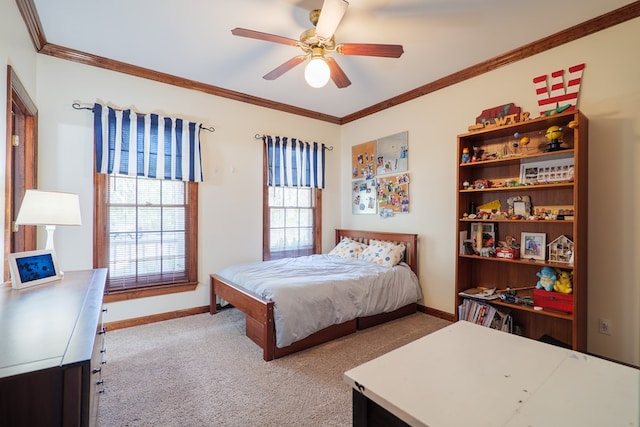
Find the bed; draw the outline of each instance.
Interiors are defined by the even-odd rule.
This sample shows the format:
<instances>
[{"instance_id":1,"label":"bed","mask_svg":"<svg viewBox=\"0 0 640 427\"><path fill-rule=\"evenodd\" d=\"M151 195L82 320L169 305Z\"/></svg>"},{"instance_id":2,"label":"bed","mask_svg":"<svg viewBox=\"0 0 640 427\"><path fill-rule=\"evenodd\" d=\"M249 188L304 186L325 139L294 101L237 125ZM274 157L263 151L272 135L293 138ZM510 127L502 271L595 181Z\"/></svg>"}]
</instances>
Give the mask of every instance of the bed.
<instances>
[{"instance_id":1,"label":"bed","mask_svg":"<svg viewBox=\"0 0 640 427\"><path fill-rule=\"evenodd\" d=\"M281 313L287 307L300 310L317 310L324 302L305 306L301 303L297 307L290 302L304 295L314 295L314 290L305 290L303 295L296 287L297 282L312 281L302 266L300 270L294 266L307 261L294 259L286 260L287 278L275 279L292 285L280 284L283 289L276 289L272 295L259 291L260 280L270 281L272 273L259 273L255 276L250 276L252 269L257 268L257 264L276 264L275 262L259 263L249 263L230 267L210 276L210 314L217 313L217 296L245 314L246 322L246 335L263 349L263 360L268 361L291 354L354 332L417 312L417 301L421 296L417 276L417 234L378 232L337 229L335 235L336 248L345 239L363 244L389 242L403 247L402 261L396 267L381 269L386 274L392 274L393 281L404 283L410 281L409 288L417 288L415 296L410 291L390 292L391 287L380 287L378 283L382 279L374 278L375 288L384 289L382 297L367 294L368 301L354 309L342 304L341 293L346 298L354 299L354 284L346 278L338 285L333 285L331 299L337 308L324 306L323 311L335 311L340 313L339 320L300 338L283 337L284 331L291 329L283 323ZM312 255L314 262L332 264L325 271L340 271L342 260L328 255ZM360 264L370 264L363 261L357 261L349 267L356 272ZM242 280L233 281L230 277L236 278L235 272L241 272ZM390 293L402 294L397 301ZM298 278L295 271L300 271L305 278ZM380 298L389 298L388 302ZM314 316L304 316L309 319ZM363 298L357 297L358 302ZM272 284L277 288L279 284Z\"/></svg>"}]
</instances>

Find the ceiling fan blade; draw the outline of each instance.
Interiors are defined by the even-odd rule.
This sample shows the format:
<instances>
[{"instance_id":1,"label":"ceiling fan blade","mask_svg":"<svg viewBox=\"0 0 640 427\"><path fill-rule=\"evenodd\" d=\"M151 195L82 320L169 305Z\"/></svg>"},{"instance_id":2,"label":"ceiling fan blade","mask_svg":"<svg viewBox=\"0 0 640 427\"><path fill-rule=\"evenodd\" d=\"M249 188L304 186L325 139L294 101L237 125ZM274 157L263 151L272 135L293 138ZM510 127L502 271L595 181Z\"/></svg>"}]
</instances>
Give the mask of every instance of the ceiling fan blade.
<instances>
[{"instance_id":1,"label":"ceiling fan blade","mask_svg":"<svg viewBox=\"0 0 640 427\"><path fill-rule=\"evenodd\" d=\"M341 44L336 47L336 51L340 54L347 55L374 56L383 57L399 58L404 52L402 45L380 44L367 44L347 43L345 44Z\"/></svg>"},{"instance_id":2,"label":"ceiling fan blade","mask_svg":"<svg viewBox=\"0 0 640 427\"><path fill-rule=\"evenodd\" d=\"M257 31L241 28L235 28L231 30L233 35L251 38L261 40L283 44L293 46L297 46L298 40L272 34Z\"/></svg>"},{"instance_id":3,"label":"ceiling fan blade","mask_svg":"<svg viewBox=\"0 0 640 427\"><path fill-rule=\"evenodd\" d=\"M325 59L328 65L329 65L331 78L334 82L338 88L344 88L350 85L351 82L344 72L335 59L330 57L326 57Z\"/></svg>"},{"instance_id":4,"label":"ceiling fan blade","mask_svg":"<svg viewBox=\"0 0 640 427\"><path fill-rule=\"evenodd\" d=\"M298 65L306 59L306 55L300 55L293 58L282 64L270 72L263 76L264 79L269 80L274 80L279 77L286 72Z\"/></svg>"},{"instance_id":5,"label":"ceiling fan blade","mask_svg":"<svg viewBox=\"0 0 640 427\"><path fill-rule=\"evenodd\" d=\"M333 35L336 29L343 17L349 4L346 0L324 0L324 1L316 27L316 35L321 38L326 39L330 39Z\"/></svg>"}]
</instances>

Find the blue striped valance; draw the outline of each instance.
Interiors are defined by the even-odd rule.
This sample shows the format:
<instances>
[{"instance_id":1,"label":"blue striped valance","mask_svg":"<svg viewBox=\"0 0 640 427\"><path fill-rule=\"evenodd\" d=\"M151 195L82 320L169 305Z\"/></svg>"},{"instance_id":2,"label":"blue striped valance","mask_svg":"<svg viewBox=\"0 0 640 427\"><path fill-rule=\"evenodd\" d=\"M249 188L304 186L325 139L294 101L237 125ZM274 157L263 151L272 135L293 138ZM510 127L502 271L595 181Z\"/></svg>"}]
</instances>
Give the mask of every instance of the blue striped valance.
<instances>
[{"instance_id":1,"label":"blue striped valance","mask_svg":"<svg viewBox=\"0 0 640 427\"><path fill-rule=\"evenodd\" d=\"M311 144L291 138L275 136L276 137L266 136L265 141L267 148L268 186L285 186L302 187L325 188L325 146L315 142Z\"/></svg>"},{"instance_id":2,"label":"blue striped valance","mask_svg":"<svg viewBox=\"0 0 640 427\"><path fill-rule=\"evenodd\" d=\"M156 114L139 114L129 110L118 110L96 103L93 109L96 164L96 172L110 174L115 173L124 175L194 182L203 182L199 133L201 124L177 118L162 117Z\"/></svg>"}]
</instances>

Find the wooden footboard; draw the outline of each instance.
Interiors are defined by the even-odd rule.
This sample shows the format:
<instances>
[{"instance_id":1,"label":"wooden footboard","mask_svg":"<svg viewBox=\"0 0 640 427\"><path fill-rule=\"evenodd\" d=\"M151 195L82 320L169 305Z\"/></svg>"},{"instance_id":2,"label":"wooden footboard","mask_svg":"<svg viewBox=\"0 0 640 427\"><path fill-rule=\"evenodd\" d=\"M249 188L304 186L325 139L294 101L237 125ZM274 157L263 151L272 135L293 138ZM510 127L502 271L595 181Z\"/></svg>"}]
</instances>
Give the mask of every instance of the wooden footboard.
<instances>
[{"instance_id":1,"label":"wooden footboard","mask_svg":"<svg viewBox=\"0 0 640 427\"><path fill-rule=\"evenodd\" d=\"M216 314L216 295L228 302L233 306L246 314L246 335L259 345L263 350L263 357L265 361L272 360L275 358L275 328L273 312L274 303L265 299L254 293L245 289L238 285L215 274L210 274L210 314Z\"/></svg>"},{"instance_id":2,"label":"wooden footboard","mask_svg":"<svg viewBox=\"0 0 640 427\"><path fill-rule=\"evenodd\" d=\"M263 349L263 360L268 361L356 332L356 330L370 327L417 312L417 303L410 304L391 313L387 313L355 319L338 325L332 325L284 348L278 348L276 345L274 315L274 302L267 300L235 283L214 274L210 274L210 314L216 314L216 297L219 297L246 314L246 335ZM407 248L404 261L417 273L417 234L374 232L351 230L336 230L336 245L344 236L367 243L372 239L404 243Z\"/></svg>"}]
</instances>

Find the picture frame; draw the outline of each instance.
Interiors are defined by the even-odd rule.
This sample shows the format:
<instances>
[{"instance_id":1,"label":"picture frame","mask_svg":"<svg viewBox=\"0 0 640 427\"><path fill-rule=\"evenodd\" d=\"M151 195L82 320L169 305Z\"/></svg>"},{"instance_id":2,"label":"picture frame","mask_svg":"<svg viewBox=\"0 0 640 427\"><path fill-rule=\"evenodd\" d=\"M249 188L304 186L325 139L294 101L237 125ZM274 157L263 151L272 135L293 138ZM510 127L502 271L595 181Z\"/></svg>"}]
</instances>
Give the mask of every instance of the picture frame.
<instances>
[{"instance_id":1,"label":"picture frame","mask_svg":"<svg viewBox=\"0 0 640 427\"><path fill-rule=\"evenodd\" d=\"M527 259L546 261L546 233L521 232L521 258Z\"/></svg>"},{"instance_id":2,"label":"picture frame","mask_svg":"<svg viewBox=\"0 0 640 427\"><path fill-rule=\"evenodd\" d=\"M530 197L526 195L521 195L508 198L507 200L509 208L508 209L508 214L528 218L531 214L531 204Z\"/></svg>"},{"instance_id":3,"label":"picture frame","mask_svg":"<svg viewBox=\"0 0 640 427\"><path fill-rule=\"evenodd\" d=\"M534 162L522 162L520 166L520 183L525 185L540 184L570 181L574 179L574 158L566 158L549 160Z\"/></svg>"},{"instance_id":4,"label":"picture frame","mask_svg":"<svg viewBox=\"0 0 640 427\"><path fill-rule=\"evenodd\" d=\"M62 273L59 267L56 256L55 251L51 249L39 250L12 253L8 255L8 260L12 286L15 289L21 289L46 283L62 279Z\"/></svg>"}]
</instances>

